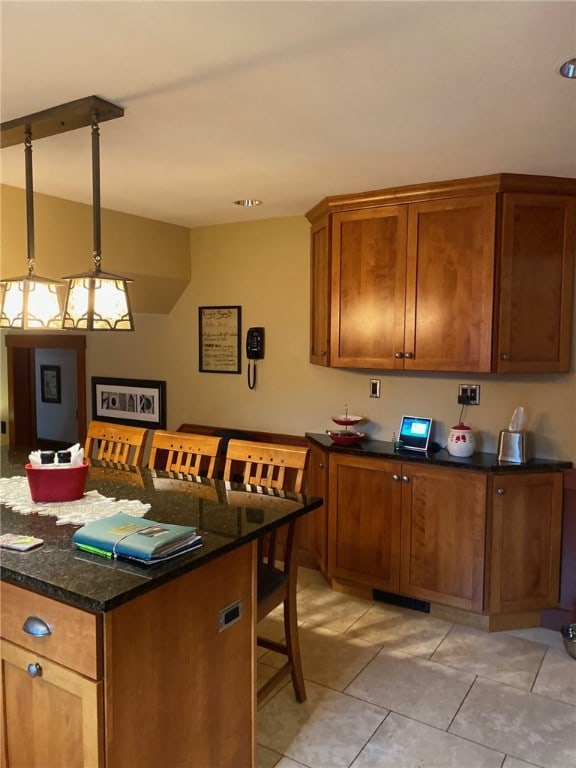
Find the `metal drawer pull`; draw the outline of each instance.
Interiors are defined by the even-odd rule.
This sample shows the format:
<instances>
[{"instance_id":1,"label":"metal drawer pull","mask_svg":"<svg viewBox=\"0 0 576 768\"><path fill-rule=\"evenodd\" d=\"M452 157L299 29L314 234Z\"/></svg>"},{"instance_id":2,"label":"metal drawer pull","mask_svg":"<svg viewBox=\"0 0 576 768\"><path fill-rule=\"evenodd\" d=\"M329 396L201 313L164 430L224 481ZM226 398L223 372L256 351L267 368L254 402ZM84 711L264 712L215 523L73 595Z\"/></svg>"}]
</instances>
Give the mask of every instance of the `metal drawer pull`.
<instances>
[{"instance_id":1,"label":"metal drawer pull","mask_svg":"<svg viewBox=\"0 0 576 768\"><path fill-rule=\"evenodd\" d=\"M35 636L44 636L52 634L52 627L44 620L36 616L29 616L25 621L22 628L27 634Z\"/></svg>"},{"instance_id":2,"label":"metal drawer pull","mask_svg":"<svg viewBox=\"0 0 576 768\"><path fill-rule=\"evenodd\" d=\"M404 357L404 353L402 352L398 352L394 353L394 358L397 359L403 359Z\"/></svg>"},{"instance_id":3,"label":"metal drawer pull","mask_svg":"<svg viewBox=\"0 0 576 768\"><path fill-rule=\"evenodd\" d=\"M497 490L497 494L500 495L504 495L505 493L505 489L503 488L498 488Z\"/></svg>"},{"instance_id":4,"label":"metal drawer pull","mask_svg":"<svg viewBox=\"0 0 576 768\"><path fill-rule=\"evenodd\" d=\"M400 476L398 474L394 474L393 473L392 478L394 481L398 481L400 480Z\"/></svg>"},{"instance_id":5,"label":"metal drawer pull","mask_svg":"<svg viewBox=\"0 0 576 768\"><path fill-rule=\"evenodd\" d=\"M404 354L404 358L407 359L412 359L414 358L414 354L412 352L408 352Z\"/></svg>"},{"instance_id":6,"label":"metal drawer pull","mask_svg":"<svg viewBox=\"0 0 576 768\"><path fill-rule=\"evenodd\" d=\"M42 676L42 668L40 664L36 663L32 663L27 666L27 673L33 678Z\"/></svg>"},{"instance_id":7,"label":"metal drawer pull","mask_svg":"<svg viewBox=\"0 0 576 768\"><path fill-rule=\"evenodd\" d=\"M402 477L402 481L406 483L410 482L410 477L406 475L403 475Z\"/></svg>"}]
</instances>

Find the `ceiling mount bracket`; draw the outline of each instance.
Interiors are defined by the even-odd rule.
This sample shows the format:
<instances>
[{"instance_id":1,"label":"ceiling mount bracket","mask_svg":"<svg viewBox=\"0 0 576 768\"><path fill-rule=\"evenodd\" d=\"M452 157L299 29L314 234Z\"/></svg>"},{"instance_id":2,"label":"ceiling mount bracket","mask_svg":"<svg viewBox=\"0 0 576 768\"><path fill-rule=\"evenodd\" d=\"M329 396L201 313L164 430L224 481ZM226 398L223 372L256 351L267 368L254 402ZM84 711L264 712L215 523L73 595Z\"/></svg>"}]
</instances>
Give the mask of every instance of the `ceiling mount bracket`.
<instances>
[{"instance_id":1,"label":"ceiling mount bracket","mask_svg":"<svg viewBox=\"0 0 576 768\"><path fill-rule=\"evenodd\" d=\"M123 117L124 109L113 103L93 95L6 122L0 124L0 147L3 148L24 143L26 134L31 133L35 141L40 139L92 125L95 114L99 123Z\"/></svg>"}]
</instances>

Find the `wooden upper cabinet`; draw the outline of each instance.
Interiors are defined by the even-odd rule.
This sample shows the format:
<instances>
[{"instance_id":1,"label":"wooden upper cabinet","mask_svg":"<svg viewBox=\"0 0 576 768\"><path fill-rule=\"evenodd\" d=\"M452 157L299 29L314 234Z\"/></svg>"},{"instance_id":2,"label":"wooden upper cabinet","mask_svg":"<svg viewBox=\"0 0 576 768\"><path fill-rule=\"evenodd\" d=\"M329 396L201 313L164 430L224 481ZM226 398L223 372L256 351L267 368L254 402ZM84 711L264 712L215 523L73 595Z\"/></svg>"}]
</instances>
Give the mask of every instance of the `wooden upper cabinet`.
<instances>
[{"instance_id":1,"label":"wooden upper cabinet","mask_svg":"<svg viewBox=\"0 0 576 768\"><path fill-rule=\"evenodd\" d=\"M342 367L385 368L403 367L403 359L395 360L393 352L404 347L404 319L406 264L407 206L389 206L382 208L333 214L332 237L333 251L331 297L331 365Z\"/></svg>"},{"instance_id":2,"label":"wooden upper cabinet","mask_svg":"<svg viewBox=\"0 0 576 768\"><path fill-rule=\"evenodd\" d=\"M311 292L310 335L310 362L318 365L329 366L330 362L329 336L330 332L330 264L329 237L327 224L325 220L311 228Z\"/></svg>"},{"instance_id":3,"label":"wooden upper cabinet","mask_svg":"<svg viewBox=\"0 0 576 768\"><path fill-rule=\"evenodd\" d=\"M576 248L576 200L572 197L556 196L505 194L503 199L498 331L495 339L494 370L500 373L530 372L541 373L570 371L574 273L574 256Z\"/></svg>"},{"instance_id":4,"label":"wooden upper cabinet","mask_svg":"<svg viewBox=\"0 0 576 768\"><path fill-rule=\"evenodd\" d=\"M570 370L576 236L576 179L495 173L495 175L327 198L306 214L312 225L311 362L336 367L395 370L516 373L561 372Z\"/></svg>"},{"instance_id":5,"label":"wooden upper cabinet","mask_svg":"<svg viewBox=\"0 0 576 768\"><path fill-rule=\"evenodd\" d=\"M495 237L496 227L496 195L482 195L413 204L409 206L405 339L404 344L404 368L408 370L463 371L489 372L491 365Z\"/></svg>"}]
</instances>

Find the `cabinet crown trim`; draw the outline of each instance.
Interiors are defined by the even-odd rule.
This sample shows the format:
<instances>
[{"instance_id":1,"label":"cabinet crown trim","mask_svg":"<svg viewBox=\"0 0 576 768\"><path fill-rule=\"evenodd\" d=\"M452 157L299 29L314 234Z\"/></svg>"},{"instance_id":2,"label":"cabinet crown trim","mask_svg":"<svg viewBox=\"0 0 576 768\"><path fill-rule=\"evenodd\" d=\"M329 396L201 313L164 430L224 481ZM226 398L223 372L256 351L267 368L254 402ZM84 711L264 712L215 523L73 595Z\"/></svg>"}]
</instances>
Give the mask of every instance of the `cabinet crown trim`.
<instances>
[{"instance_id":1,"label":"cabinet crown trim","mask_svg":"<svg viewBox=\"0 0 576 768\"><path fill-rule=\"evenodd\" d=\"M329 213L352 208L357 209L393 204L416 202L423 200L440 199L455 196L495 193L511 193L552 194L576 196L576 179L572 178L522 174L498 173L489 175L417 184L325 197L305 214L309 222L313 223Z\"/></svg>"}]
</instances>

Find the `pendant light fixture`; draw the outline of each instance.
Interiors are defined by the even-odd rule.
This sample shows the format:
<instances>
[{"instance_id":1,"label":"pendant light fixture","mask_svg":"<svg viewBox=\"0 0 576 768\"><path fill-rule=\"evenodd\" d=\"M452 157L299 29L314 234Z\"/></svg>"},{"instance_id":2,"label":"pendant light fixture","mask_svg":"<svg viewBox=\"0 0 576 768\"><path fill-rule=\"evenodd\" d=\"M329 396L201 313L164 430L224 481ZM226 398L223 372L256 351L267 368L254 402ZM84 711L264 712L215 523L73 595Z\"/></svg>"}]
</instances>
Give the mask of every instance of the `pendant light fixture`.
<instances>
[{"instance_id":1,"label":"pendant light fixture","mask_svg":"<svg viewBox=\"0 0 576 768\"><path fill-rule=\"evenodd\" d=\"M97 114L92 114L92 171L93 193L93 254L94 268L90 272L64 277L69 282L66 296L62 327L67 330L79 330L130 331L134 330L133 316L131 312L127 285L131 279L108 273L102 271L101 235L100 176L99 127Z\"/></svg>"},{"instance_id":2,"label":"pendant light fixture","mask_svg":"<svg viewBox=\"0 0 576 768\"><path fill-rule=\"evenodd\" d=\"M31 133L27 129L24 140L25 150L26 221L27 225L27 249L28 275L0 281L0 328L31 330L56 329L61 328L62 316L58 287L62 285L61 281L48 279L35 275L34 205L33 194L32 149Z\"/></svg>"},{"instance_id":3,"label":"pendant light fixture","mask_svg":"<svg viewBox=\"0 0 576 768\"><path fill-rule=\"evenodd\" d=\"M0 327L29 329L56 328L87 330L134 330L127 289L128 279L101 271L100 220L100 186L99 123L124 116L124 108L96 96L89 96L0 124L0 136L2 148L25 143L26 161L26 190L28 233L28 275L10 280L0 279ZM31 144L32 133L36 140L56 135L92 125L92 159L94 246L93 252L94 268L92 272L65 278L69 283L63 320L59 310L49 309L48 299L57 298L56 287L62 282L34 276L34 243ZM39 301L40 310L34 302Z\"/></svg>"}]
</instances>

